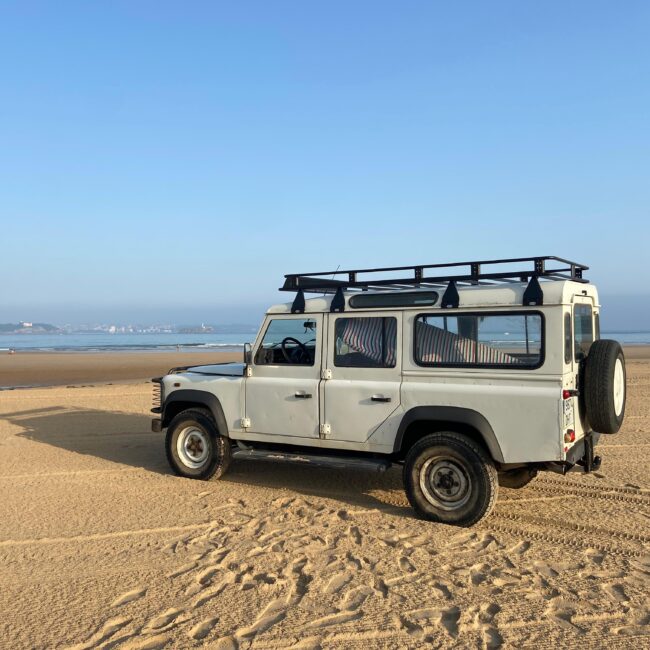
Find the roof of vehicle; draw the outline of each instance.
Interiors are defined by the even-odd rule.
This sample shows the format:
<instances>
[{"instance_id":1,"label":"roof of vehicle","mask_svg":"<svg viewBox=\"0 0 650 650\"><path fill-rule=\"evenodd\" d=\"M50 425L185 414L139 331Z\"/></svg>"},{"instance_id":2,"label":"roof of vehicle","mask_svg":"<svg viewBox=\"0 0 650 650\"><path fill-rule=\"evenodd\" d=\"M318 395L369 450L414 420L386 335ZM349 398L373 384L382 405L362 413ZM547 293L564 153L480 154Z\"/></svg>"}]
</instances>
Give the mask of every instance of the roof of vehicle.
<instances>
[{"instance_id":1,"label":"roof of vehicle","mask_svg":"<svg viewBox=\"0 0 650 650\"><path fill-rule=\"evenodd\" d=\"M523 308L523 299L528 283L524 282L493 285L457 286L459 296L458 308L515 307ZM580 283L569 280L539 282L543 295L543 305L571 304L574 296L586 295L593 298L598 305L598 295L595 285ZM305 300L304 313L321 313L330 311L335 295L332 293ZM431 309L441 309L445 286L437 287L430 287L409 290L415 292L435 292L439 295L434 305L424 306L418 305L403 307L381 307L374 310L406 309L424 311ZM373 311L372 308L355 309L349 305L350 297L361 295L397 295L401 293L391 290L381 291L344 291L345 312ZM270 306L267 313L292 313L293 301Z\"/></svg>"}]
</instances>

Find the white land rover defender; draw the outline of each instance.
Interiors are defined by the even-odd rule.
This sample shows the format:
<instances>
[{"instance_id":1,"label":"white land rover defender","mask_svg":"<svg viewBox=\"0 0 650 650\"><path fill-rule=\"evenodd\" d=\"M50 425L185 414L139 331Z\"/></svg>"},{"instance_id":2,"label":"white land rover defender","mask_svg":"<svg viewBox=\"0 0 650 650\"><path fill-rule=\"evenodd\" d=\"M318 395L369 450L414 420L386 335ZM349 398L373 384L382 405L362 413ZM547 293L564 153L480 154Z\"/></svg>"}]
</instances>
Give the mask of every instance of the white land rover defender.
<instances>
[{"instance_id":1,"label":"white land rover defender","mask_svg":"<svg viewBox=\"0 0 650 650\"><path fill-rule=\"evenodd\" d=\"M623 423L626 395L625 359L619 342L599 339L599 303L596 288L582 276L587 267L555 256L288 275L281 290L295 292L294 302L270 307L253 345L245 349L244 362L177 368L155 381L154 431L166 430L166 451L172 469L181 476L198 479L221 478L233 458L382 470L401 464L407 497L419 517L469 527L488 515L496 502L498 487L522 488L542 470L564 473L579 466L585 473L599 468L601 460L593 452L600 435L616 433ZM305 301L305 293L321 294Z\"/></svg>"}]
</instances>

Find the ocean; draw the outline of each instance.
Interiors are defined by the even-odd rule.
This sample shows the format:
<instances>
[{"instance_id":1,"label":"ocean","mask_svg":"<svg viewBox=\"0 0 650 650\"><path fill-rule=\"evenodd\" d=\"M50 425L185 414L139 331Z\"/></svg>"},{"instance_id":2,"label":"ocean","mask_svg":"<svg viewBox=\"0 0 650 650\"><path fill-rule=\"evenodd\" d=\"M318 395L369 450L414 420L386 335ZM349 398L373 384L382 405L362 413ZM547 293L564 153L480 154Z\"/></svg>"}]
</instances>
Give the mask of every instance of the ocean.
<instances>
[{"instance_id":1,"label":"ocean","mask_svg":"<svg viewBox=\"0 0 650 650\"><path fill-rule=\"evenodd\" d=\"M96 333L0 335L0 353L13 349L17 351L70 352L82 352L177 351L204 351L208 350L235 351L241 350L246 342L252 342L255 335L249 332L243 333L216 334L212 333L186 334L169 333L165 334L118 334ZM603 331L601 337L615 339L624 344L650 344L650 331L625 332Z\"/></svg>"},{"instance_id":2,"label":"ocean","mask_svg":"<svg viewBox=\"0 0 650 650\"><path fill-rule=\"evenodd\" d=\"M215 334L211 333L183 334L177 333L128 333L124 334L92 333L46 334L0 334L0 353L7 350L42 352L102 352L183 351L205 351L211 349L226 351L234 351L241 350L246 342L251 342L256 334L244 333Z\"/></svg>"}]
</instances>

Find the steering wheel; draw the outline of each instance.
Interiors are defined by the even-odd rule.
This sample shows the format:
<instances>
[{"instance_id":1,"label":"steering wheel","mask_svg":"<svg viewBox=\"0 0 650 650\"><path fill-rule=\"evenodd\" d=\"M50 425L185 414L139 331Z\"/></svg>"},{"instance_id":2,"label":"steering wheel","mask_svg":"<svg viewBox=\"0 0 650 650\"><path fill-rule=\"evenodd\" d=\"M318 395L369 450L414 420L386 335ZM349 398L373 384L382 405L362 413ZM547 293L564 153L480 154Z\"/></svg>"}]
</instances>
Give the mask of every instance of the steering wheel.
<instances>
[{"instance_id":1,"label":"steering wheel","mask_svg":"<svg viewBox=\"0 0 650 650\"><path fill-rule=\"evenodd\" d=\"M293 337L285 337L281 343L281 347L282 353L287 363L293 364L310 363L312 362L311 356L307 347L300 341ZM295 348L289 352L286 347L289 342L297 344Z\"/></svg>"}]
</instances>

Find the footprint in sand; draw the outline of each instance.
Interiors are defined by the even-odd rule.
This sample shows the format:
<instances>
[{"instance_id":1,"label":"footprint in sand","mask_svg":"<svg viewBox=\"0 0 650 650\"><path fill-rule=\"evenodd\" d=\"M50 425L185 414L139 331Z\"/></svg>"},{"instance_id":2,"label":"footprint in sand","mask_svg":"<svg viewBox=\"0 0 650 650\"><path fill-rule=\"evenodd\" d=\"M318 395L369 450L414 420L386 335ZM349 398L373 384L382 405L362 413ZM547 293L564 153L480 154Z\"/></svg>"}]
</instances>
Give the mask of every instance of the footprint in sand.
<instances>
[{"instance_id":1,"label":"footprint in sand","mask_svg":"<svg viewBox=\"0 0 650 650\"><path fill-rule=\"evenodd\" d=\"M218 621L219 620L216 616L205 620L192 627L188 633L191 638L195 640L203 640L212 630Z\"/></svg>"},{"instance_id":2,"label":"footprint in sand","mask_svg":"<svg viewBox=\"0 0 650 650\"><path fill-rule=\"evenodd\" d=\"M501 647L504 643L502 636L500 634L496 628L487 627L482 631L483 641L484 647L488 650L492 650Z\"/></svg>"},{"instance_id":3,"label":"footprint in sand","mask_svg":"<svg viewBox=\"0 0 650 650\"><path fill-rule=\"evenodd\" d=\"M158 631L169 626L182 612L182 610L176 609L169 609L153 619L143 628L143 632L147 632Z\"/></svg>"},{"instance_id":4,"label":"footprint in sand","mask_svg":"<svg viewBox=\"0 0 650 650\"><path fill-rule=\"evenodd\" d=\"M335 575L331 578L326 586L323 590L325 594L331 594L339 592L352 578L351 574L347 572L342 572Z\"/></svg>"},{"instance_id":5,"label":"footprint in sand","mask_svg":"<svg viewBox=\"0 0 650 650\"><path fill-rule=\"evenodd\" d=\"M347 593L341 602L340 609L348 611L356 611L362 606L369 596L373 594L374 590L370 587L366 586L361 586Z\"/></svg>"},{"instance_id":6,"label":"footprint in sand","mask_svg":"<svg viewBox=\"0 0 650 650\"><path fill-rule=\"evenodd\" d=\"M452 595L448 586L441 582L436 582L429 584L433 594L445 599L451 599Z\"/></svg>"},{"instance_id":7,"label":"footprint in sand","mask_svg":"<svg viewBox=\"0 0 650 650\"><path fill-rule=\"evenodd\" d=\"M627 595L622 584L614 583L603 585L603 590L613 599L621 602L625 602L629 600Z\"/></svg>"},{"instance_id":8,"label":"footprint in sand","mask_svg":"<svg viewBox=\"0 0 650 650\"><path fill-rule=\"evenodd\" d=\"M284 619L286 615L286 611L279 611L259 618L250 626L245 628L241 628L235 632L235 637L242 638L253 637L269 629L274 625Z\"/></svg>"},{"instance_id":9,"label":"footprint in sand","mask_svg":"<svg viewBox=\"0 0 650 650\"><path fill-rule=\"evenodd\" d=\"M203 570L196 576L196 580L200 585L205 585L211 582L213 577L216 575L219 569L215 567L210 567Z\"/></svg>"},{"instance_id":10,"label":"footprint in sand","mask_svg":"<svg viewBox=\"0 0 650 650\"><path fill-rule=\"evenodd\" d=\"M412 562L405 556L400 556L398 563L401 570L408 573L412 573L416 571L416 570Z\"/></svg>"},{"instance_id":11,"label":"footprint in sand","mask_svg":"<svg viewBox=\"0 0 650 650\"><path fill-rule=\"evenodd\" d=\"M140 588L135 589L125 593L116 599L111 605L111 607L120 607L124 605L139 599L145 595L147 590Z\"/></svg>"},{"instance_id":12,"label":"footprint in sand","mask_svg":"<svg viewBox=\"0 0 650 650\"><path fill-rule=\"evenodd\" d=\"M132 620L125 618L113 618L105 622L90 639L85 642L68 648L68 650L87 650L98 646L124 628Z\"/></svg>"},{"instance_id":13,"label":"footprint in sand","mask_svg":"<svg viewBox=\"0 0 650 650\"><path fill-rule=\"evenodd\" d=\"M136 639L125 644L120 647L120 650L159 650L167 645L171 640L169 636L165 635L161 635L145 639Z\"/></svg>"},{"instance_id":14,"label":"footprint in sand","mask_svg":"<svg viewBox=\"0 0 650 650\"><path fill-rule=\"evenodd\" d=\"M458 634L458 622L460 617L461 611L458 607L452 607L447 609L442 610L440 616L440 623L452 637L456 637Z\"/></svg>"},{"instance_id":15,"label":"footprint in sand","mask_svg":"<svg viewBox=\"0 0 650 650\"><path fill-rule=\"evenodd\" d=\"M312 621L305 626L308 628L317 628L328 627L334 625L341 625L359 619L363 615L359 612L351 611L345 611L322 617Z\"/></svg>"},{"instance_id":16,"label":"footprint in sand","mask_svg":"<svg viewBox=\"0 0 650 650\"><path fill-rule=\"evenodd\" d=\"M531 545L529 541L521 541L507 551L509 554L513 554L522 555L528 551Z\"/></svg>"}]
</instances>

